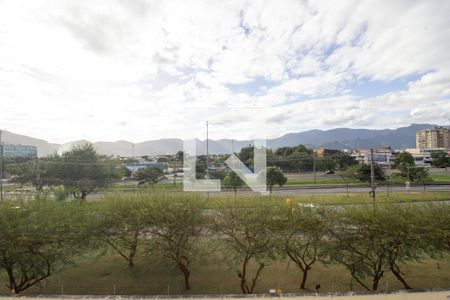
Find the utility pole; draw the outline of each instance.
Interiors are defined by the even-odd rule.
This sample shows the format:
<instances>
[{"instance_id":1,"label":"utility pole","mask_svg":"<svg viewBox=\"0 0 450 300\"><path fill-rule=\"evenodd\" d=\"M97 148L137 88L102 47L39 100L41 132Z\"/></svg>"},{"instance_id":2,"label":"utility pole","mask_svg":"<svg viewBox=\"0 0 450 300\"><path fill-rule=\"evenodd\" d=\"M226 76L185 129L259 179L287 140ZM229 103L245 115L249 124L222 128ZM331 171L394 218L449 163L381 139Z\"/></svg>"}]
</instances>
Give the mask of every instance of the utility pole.
<instances>
[{"instance_id":1,"label":"utility pole","mask_svg":"<svg viewBox=\"0 0 450 300\"><path fill-rule=\"evenodd\" d=\"M209 178L209 125L207 120L206 122L206 176L208 180Z\"/></svg>"},{"instance_id":2,"label":"utility pole","mask_svg":"<svg viewBox=\"0 0 450 300\"><path fill-rule=\"evenodd\" d=\"M360 137L358 137L357 139L357 143L358 157L360 154Z\"/></svg>"},{"instance_id":3,"label":"utility pole","mask_svg":"<svg viewBox=\"0 0 450 300\"><path fill-rule=\"evenodd\" d=\"M372 147L370 152L371 158L370 162L371 172L371 178L370 176L371 182L371 197L373 201L374 204L375 202L375 175L374 170L373 153L373 149Z\"/></svg>"},{"instance_id":4,"label":"utility pole","mask_svg":"<svg viewBox=\"0 0 450 300\"><path fill-rule=\"evenodd\" d=\"M410 166L407 166L407 174L405 184L406 190L409 191L410 185Z\"/></svg>"},{"instance_id":5,"label":"utility pole","mask_svg":"<svg viewBox=\"0 0 450 300\"><path fill-rule=\"evenodd\" d=\"M2 135L2 131L0 128L0 203L3 203L3 152Z\"/></svg>"},{"instance_id":6,"label":"utility pole","mask_svg":"<svg viewBox=\"0 0 450 300\"><path fill-rule=\"evenodd\" d=\"M37 152L36 154L36 184L38 197L39 199L40 193L40 173L39 162Z\"/></svg>"},{"instance_id":7,"label":"utility pole","mask_svg":"<svg viewBox=\"0 0 450 300\"><path fill-rule=\"evenodd\" d=\"M313 150L313 164L314 180L314 184L315 186L317 182L316 177L316 159L315 150Z\"/></svg>"}]
</instances>

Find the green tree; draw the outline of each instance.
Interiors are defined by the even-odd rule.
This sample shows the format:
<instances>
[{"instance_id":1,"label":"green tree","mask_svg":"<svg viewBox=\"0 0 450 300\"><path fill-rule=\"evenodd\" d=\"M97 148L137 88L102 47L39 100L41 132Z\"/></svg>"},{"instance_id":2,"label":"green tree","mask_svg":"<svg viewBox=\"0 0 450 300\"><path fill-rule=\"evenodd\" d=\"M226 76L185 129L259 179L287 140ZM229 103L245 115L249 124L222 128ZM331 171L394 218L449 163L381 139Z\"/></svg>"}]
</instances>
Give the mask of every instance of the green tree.
<instances>
[{"instance_id":1,"label":"green tree","mask_svg":"<svg viewBox=\"0 0 450 300\"><path fill-rule=\"evenodd\" d=\"M424 237L425 242L433 247L427 250L433 250L430 254L443 252L450 253L450 206L446 203L433 203L426 205L422 219L422 222L416 225L424 229L426 233Z\"/></svg>"},{"instance_id":2,"label":"green tree","mask_svg":"<svg viewBox=\"0 0 450 300\"><path fill-rule=\"evenodd\" d=\"M135 175L136 178L140 181L142 180L149 183L154 184L158 182L160 177L163 175L163 171L159 168L153 167L148 167L146 168L142 168L137 171Z\"/></svg>"},{"instance_id":3,"label":"green tree","mask_svg":"<svg viewBox=\"0 0 450 300\"><path fill-rule=\"evenodd\" d=\"M331 170L335 170L337 165L334 159L330 157L320 157L322 158L318 158L316 162L316 166L317 170L324 171Z\"/></svg>"},{"instance_id":4,"label":"green tree","mask_svg":"<svg viewBox=\"0 0 450 300\"><path fill-rule=\"evenodd\" d=\"M180 150L180 151L177 152L175 156L177 161L183 163L184 156L184 152Z\"/></svg>"},{"instance_id":5,"label":"green tree","mask_svg":"<svg viewBox=\"0 0 450 300\"><path fill-rule=\"evenodd\" d=\"M114 171L109 159L98 154L95 150L93 146L89 144L76 146L69 151L64 153L60 156L55 155L46 161L46 170L40 176L46 185L63 185L65 189L77 199L85 200L87 195L97 190L109 187L112 183Z\"/></svg>"},{"instance_id":6,"label":"green tree","mask_svg":"<svg viewBox=\"0 0 450 300\"><path fill-rule=\"evenodd\" d=\"M332 212L320 208L319 209L302 207L294 209L289 209L286 216L284 213L279 217L282 221L280 225L274 232L274 236L278 237L278 248L282 254L287 256L299 268L302 273L302 277L300 283L300 289L306 289L306 284L308 273L312 268L313 264L322 259L326 256L327 248L327 242L328 222Z\"/></svg>"},{"instance_id":7,"label":"green tree","mask_svg":"<svg viewBox=\"0 0 450 300\"><path fill-rule=\"evenodd\" d=\"M270 193L272 193L273 186L275 185L279 185L280 187L287 183L287 179L280 169L277 167L269 167L267 168L266 177L266 182Z\"/></svg>"},{"instance_id":8,"label":"green tree","mask_svg":"<svg viewBox=\"0 0 450 300\"><path fill-rule=\"evenodd\" d=\"M134 267L139 242L145 230L151 223L151 218L152 206L148 194L137 193L132 195L116 194L110 194L105 196L101 202L95 203L95 207L97 218L97 236L127 261L130 268Z\"/></svg>"},{"instance_id":9,"label":"green tree","mask_svg":"<svg viewBox=\"0 0 450 300\"><path fill-rule=\"evenodd\" d=\"M387 205L348 207L335 218L335 224L330 231L331 232L333 248L331 252L333 260L344 265L351 273L352 277L366 289L376 291L380 280L386 271L390 271L403 285L407 289L411 289L400 266L412 261L419 261L427 254L433 253L433 236L434 226L440 228L438 224L433 224L433 218L430 218L429 208L425 206L412 206L388 204ZM369 277L373 284L370 286L364 281ZM438 221L440 225L446 222Z\"/></svg>"},{"instance_id":10,"label":"green tree","mask_svg":"<svg viewBox=\"0 0 450 300\"><path fill-rule=\"evenodd\" d=\"M335 160L337 168L340 170L346 169L347 168L351 166L357 165L358 163L356 160L356 158L344 152L340 152L340 153L336 155L332 158Z\"/></svg>"},{"instance_id":11,"label":"green tree","mask_svg":"<svg viewBox=\"0 0 450 300\"><path fill-rule=\"evenodd\" d=\"M415 161L413 155L408 152L405 151L405 152L400 153L398 157L395 160L395 164L398 166L403 166L401 165L408 166L413 166L415 165Z\"/></svg>"},{"instance_id":12,"label":"green tree","mask_svg":"<svg viewBox=\"0 0 450 300\"><path fill-rule=\"evenodd\" d=\"M420 261L425 255L433 251L432 245L429 241L430 233L426 224L431 222L426 213L428 209L426 206L385 205L377 208L376 216L377 220L375 227L379 228L379 233L384 239L384 246L387 251L387 258L389 270L403 285L407 289L411 288L407 282L404 274L401 270L400 266L412 261Z\"/></svg>"},{"instance_id":13,"label":"green tree","mask_svg":"<svg viewBox=\"0 0 450 300\"><path fill-rule=\"evenodd\" d=\"M353 278L362 286L369 291L376 291L380 280L383 276L385 271L389 268L387 259L388 255L388 251L384 246L384 236L380 234L379 229L375 226L376 218L370 207L365 207L361 209L357 208L348 208L335 219L338 220L330 230L332 238L330 241L334 246L330 252L332 261L339 263L346 267ZM370 278L372 282L371 287L365 283L365 278Z\"/></svg>"},{"instance_id":14,"label":"green tree","mask_svg":"<svg viewBox=\"0 0 450 300\"><path fill-rule=\"evenodd\" d=\"M207 162L206 155L201 155L196 157L196 178L204 178L206 174L206 166Z\"/></svg>"},{"instance_id":15,"label":"green tree","mask_svg":"<svg viewBox=\"0 0 450 300\"><path fill-rule=\"evenodd\" d=\"M115 170L116 175L115 177L119 179L126 177L130 177L132 174L130 170L124 166L123 165L118 167Z\"/></svg>"},{"instance_id":16,"label":"green tree","mask_svg":"<svg viewBox=\"0 0 450 300\"><path fill-rule=\"evenodd\" d=\"M254 146L250 146L246 147L241 148L241 149L238 155L239 159L249 168L251 169L253 168L254 152Z\"/></svg>"},{"instance_id":17,"label":"green tree","mask_svg":"<svg viewBox=\"0 0 450 300\"><path fill-rule=\"evenodd\" d=\"M225 177L222 183L225 187L233 188L235 195L237 194L237 189L245 185L245 182L233 171L229 171Z\"/></svg>"},{"instance_id":18,"label":"green tree","mask_svg":"<svg viewBox=\"0 0 450 300\"><path fill-rule=\"evenodd\" d=\"M409 169L409 172L407 172L409 181L414 182L419 182L423 184L424 189L425 191L425 183L431 179L430 177L427 169L423 167L414 167Z\"/></svg>"},{"instance_id":19,"label":"green tree","mask_svg":"<svg viewBox=\"0 0 450 300\"><path fill-rule=\"evenodd\" d=\"M360 169L360 165L358 164L353 164L355 165L350 165L343 168L345 169L340 169L339 174L341 178L342 178L346 185L346 191L348 197L349 195L349 183L353 180L358 178L358 173Z\"/></svg>"},{"instance_id":20,"label":"green tree","mask_svg":"<svg viewBox=\"0 0 450 300\"><path fill-rule=\"evenodd\" d=\"M240 283L240 287L243 294L252 294L256 285L258 279L266 264L269 260L274 258L275 252L275 248L273 236L270 227L272 212L268 208L260 206L251 208L243 208L235 206L228 206L219 210L216 222L216 228L219 234L223 237L222 241L229 256L235 262L239 262L240 267L237 273ZM249 270L249 264L253 262L257 265L257 272L250 279Z\"/></svg>"},{"instance_id":21,"label":"green tree","mask_svg":"<svg viewBox=\"0 0 450 300\"><path fill-rule=\"evenodd\" d=\"M165 195L160 195L154 203L153 212L153 225L148 229L148 233L154 237L151 242L150 254L155 251L161 254L170 261L174 262L184 276L185 290L190 290L191 262L195 257L199 255L199 238L205 230L206 217L202 214L203 203L193 196L165 197Z\"/></svg>"},{"instance_id":22,"label":"green tree","mask_svg":"<svg viewBox=\"0 0 450 300\"><path fill-rule=\"evenodd\" d=\"M51 156L38 160L28 160L23 162L10 164L8 165L6 170L11 176L11 181L18 184L22 186L28 184L30 184L35 187L37 191L42 191L45 185L58 185L53 178L54 172L50 173L56 168L50 163L58 158L57 154Z\"/></svg>"},{"instance_id":23,"label":"green tree","mask_svg":"<svg viewBox=\"0 0 450 300\"><path fill-rule=\"evenodd\" d=\"M435 151L437 152L432 152L431 156L432 160L432 165L439 168L445 168L447 169L450 165L450 158L447 153L448 152L442 151Z\"/></svg>"},{"instance_id":24,"label":"green tree","mask_svg":"<svg viewBox=\"0 0 450 300\"><path fill-rule=\"evenodd\" d=\"M424 167L416 167L414 157L408 152L402 152L395 160L397 167L400 171L402 177L411 182L420 182L425 186L425 181L429 180L429 176L428 172Z\"/></svg>"},{"instance_id":25,"label":"green tree","mask_svg":"<svg viewBox=\"0 0 450 300\"><path fill-rule=\"evenodd\" d=\"M356 165L349 170L352 172L354 171L353 175L355 179L362 181L368 182L370 185L371 179L371 166L368 164L358 164L360 165ZM374 174L375 180L380 181L384 181L385 179L385 175L384 171L379 165L374 163Z\"/></svg>"},{"instance_id":26,"label":"green tree","mask_svg":"<svg viewBox=\"0 0 450 300\"><path fill-rule=\"evenodd\" d=\"M73 262L72 257L85 251L90 245L90 222L85 209L74 203L60 203L42 198L41 201L26 201L12 200L0 205L0 270L4 270L7 274L8 288L14 293L20 293L33 286L38 284L53 274L57 270Z\"/></svg>"}]
</instances>

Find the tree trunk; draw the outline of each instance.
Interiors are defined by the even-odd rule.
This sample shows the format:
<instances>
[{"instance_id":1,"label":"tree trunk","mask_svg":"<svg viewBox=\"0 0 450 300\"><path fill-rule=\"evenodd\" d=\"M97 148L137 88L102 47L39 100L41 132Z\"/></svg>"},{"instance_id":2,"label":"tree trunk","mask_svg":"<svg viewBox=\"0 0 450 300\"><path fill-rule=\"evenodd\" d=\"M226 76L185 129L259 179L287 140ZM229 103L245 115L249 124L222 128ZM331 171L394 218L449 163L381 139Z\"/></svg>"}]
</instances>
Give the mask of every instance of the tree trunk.
<instances>
[{"instance_id":1,"label":"tree trunk","mask_svg":"<svg viewBox=\"0 0 450 300\"><path fill-rule=\"evenodd\" d=\"M16 290L16 284L15 279L12 268L6 268L6 269L8 276L9 284L8 288L10 289L11 293L17 294L18 292Z\"/></svg>"},{"instance_id":2,"label":"tree trunk","mask_svg":"<svg viewBox=\"0 0 450 300\"><path fill-rule=\"evenodd\" d=\"M190 279L190 272L188 268L182 263L178 263L179 268L183 274L184 276L185 288L186 290L190 290L191 287L190 286L189 277Z\"/></svg>"},{"instance_id":3,"label":"tree trunk","mask_svg":"<svg viewBox=\"0 0 450 300\"><path fill-rule=\"evenodd\" d=\"M246 258L242 264L242 267L241 271L238 275L238 276L240 279L240 287L243 294L248 294L248 292L246 284L246 270L248 261Z\"/></svg>"},{"instance_id":4,"label":"tree trunk","mask_svg":"<svg viewBox=\"0 0 450 300\"><path fill-rule=\"evenodd\" d=\"M128 259L129 265L130 268L134 268L134 258L136 254L137 250L138 238L139 234L139 230L136 230L134 235L132 244L131 245Z\"/></svg>"},{"instance_id":5,"label":"tree trunk","mask_svg":"<svg viewBox=\"0 0 450 300\"><path fill-rule=\"evenodd\" d=\"M391 263L390 269L391 271L399 281L403 284L405 289L411 289L411 288L401 274L399 267L394 263L392 265Z\"/></svg>"},{"instance_id":6,"label":"tree trunk","mask_svg":"<svg viewBox=\"0 0 450 300\"><path fill-rule=\"evenodd\" d=\"M249 294L252 294L254 290L256 283L257 280L260 274L264 267L264 263L260 263L260 265L256 274L254 278L252 278L252 284L250 289L249 290L247 286L247 289Z\"/></svg>"},{"instance_id":7,"label":"tree trunk","mask_svg":"<svg viewBox=\"0 0 450 300\"><path fill-rule=\"evenodd\" d=\"M372 291L377 291L378 289L379 279L380 281L381 276L376 276L375 278L374 276L372 287Z\"/></svg>"},{"instance_id":8,"label":"tree trunk","mask_svg":"<svg viewBox=\"0 0 450 300\"><path fill-rule=\"evenodd\" d=\"M306 290L306 287L305 286L308 273L309 268L307 267L303 270L303 274L302 279L300 286L300 289Z\"/></svg>"},{"instance_id":9,"label":"tree trunk","mask_svg":"<svg viewBox=\"0 0 450 300\"><path fill-rule=\"evenodd\" d=\"M368 291L370 291L369 287L366 285L356 276L355 271L353 265L352 268L352 273L351 271L352 278L353 278L362 286Z\"/></svg>"}]
</instances>

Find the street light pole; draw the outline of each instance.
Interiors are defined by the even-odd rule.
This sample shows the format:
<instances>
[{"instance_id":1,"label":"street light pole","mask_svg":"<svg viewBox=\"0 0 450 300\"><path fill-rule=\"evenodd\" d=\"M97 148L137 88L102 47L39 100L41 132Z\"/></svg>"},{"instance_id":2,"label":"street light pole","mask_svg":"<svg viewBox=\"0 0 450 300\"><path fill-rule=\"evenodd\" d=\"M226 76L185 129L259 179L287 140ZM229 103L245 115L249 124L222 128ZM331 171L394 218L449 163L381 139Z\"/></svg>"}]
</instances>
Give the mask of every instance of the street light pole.
<instances>
[{"instance_id":1,"label":"street light pole","mask_svg":"<svg viewBox=\"0 0 450 300\"><path fill-rule=\"evenodd\" d=\"M206 122L206 175L209 180L209 125L207 120Z\"/></svg>"},{"instance_id":2,"label":"street light pole","mask_svg":"<svg viewBox=\"0 0 450 300\"><path fill-rule=\"evenodd\" d=\"M406 166L407 170L407 173L405 185L407 191L409 191L410 185L410 166Z\"/></svg>"},{"instance_id":3,"label":"street light pole","mask_svg":"<svg viewBox=\"0 0 450 300\"><path fill-rule=\"evenodd\" d=\"M315 150L313 150L313 164L314 180L314 184L315 186L317 182L316 175L316 157Z\"/></svg>"},{"instance_id":4,"label":"street light pole","mask_svg":"<svg viewBox=\"0 0 450 300\"><path fill-rule=\"evenodd\" d=\"M371 182L371 197L373 201L374 204L375 202L375 176L374 171L373 154L373 148L371 148L371 154L370 152L371 158L370 162L371 172L371 178L370 176Z\"/></svg>"}]
</instances>

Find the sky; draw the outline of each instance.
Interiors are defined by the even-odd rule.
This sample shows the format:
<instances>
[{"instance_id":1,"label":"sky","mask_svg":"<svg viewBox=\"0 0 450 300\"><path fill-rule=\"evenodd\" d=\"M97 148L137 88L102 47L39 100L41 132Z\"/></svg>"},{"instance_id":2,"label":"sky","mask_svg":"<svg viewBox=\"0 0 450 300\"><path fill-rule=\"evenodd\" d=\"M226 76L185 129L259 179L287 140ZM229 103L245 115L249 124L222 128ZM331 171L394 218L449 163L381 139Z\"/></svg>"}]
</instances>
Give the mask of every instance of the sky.
<instances>
[{"instance_id":1,"label":"sky","mask_svg":"<svg viewBox=\"0 0 450 300\"><path fill-rule=\"evenodd\" d=\"M210 138L273 138L289 132L342 127L380 129L407 126L413 123L450 124L450 0L307 1L167 0L156 1L100 0L0 0L0 129L61 143L82 139L97 141L127 140L134 142L171 137L188 138L205 138L205 121L209 121Z\"/></svg>"}]
</instances>

